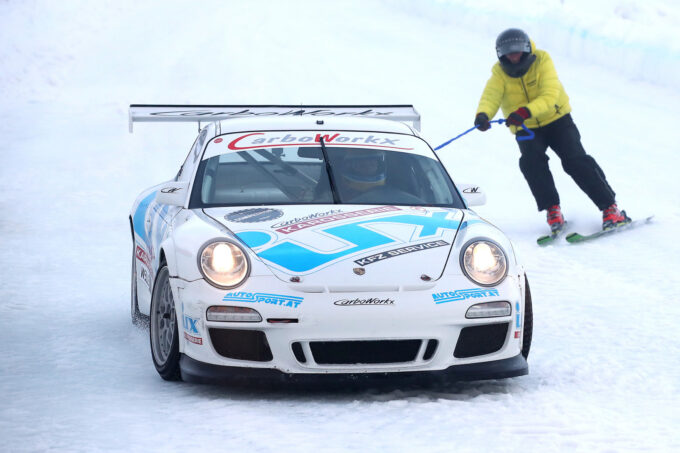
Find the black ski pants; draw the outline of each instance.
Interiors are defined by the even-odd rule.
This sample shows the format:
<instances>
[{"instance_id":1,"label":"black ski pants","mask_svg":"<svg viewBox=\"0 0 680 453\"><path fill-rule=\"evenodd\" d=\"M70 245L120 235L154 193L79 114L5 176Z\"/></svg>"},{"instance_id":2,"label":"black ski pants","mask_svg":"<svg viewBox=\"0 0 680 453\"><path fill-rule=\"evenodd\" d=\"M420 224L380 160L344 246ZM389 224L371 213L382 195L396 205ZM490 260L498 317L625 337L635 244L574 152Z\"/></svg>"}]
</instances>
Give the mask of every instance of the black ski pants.
<instances>
[{"instance_id":1,"label":"black ski pants","mask_svg":"<svg viewBox=\"0 0 680 453\"><path fill-rule=\"evenodd\" d=\"M519 165L521 170L537 203L538 210L542 211L561 203L548 163L547 148L550 147L560 158L564 170L589 197L601 211L615 203L615 193L609 185L602 170L593 158L587 154L581 143L580 134L569 113L561 118L547 125L531 130L536 134L533 140L517 141L521 154ZM523 130L519 130L516 136L529 135Z\"/></svg>"}]
</instances>

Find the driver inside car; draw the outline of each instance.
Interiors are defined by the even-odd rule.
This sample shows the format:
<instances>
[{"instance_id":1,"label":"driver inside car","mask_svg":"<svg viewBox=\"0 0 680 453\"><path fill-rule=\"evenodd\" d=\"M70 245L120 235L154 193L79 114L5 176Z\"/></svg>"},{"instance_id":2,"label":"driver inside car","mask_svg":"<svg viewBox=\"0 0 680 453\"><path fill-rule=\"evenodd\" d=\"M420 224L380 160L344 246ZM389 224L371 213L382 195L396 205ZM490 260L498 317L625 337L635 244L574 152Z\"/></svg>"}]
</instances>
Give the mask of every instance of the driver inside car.
<instances>
[{"instance_id":1,"label":"driver inside car","mask_svg":"<svg viewBox=\"0 0 680 453\"><path fill-rule=\"evenodd\" d=\"M341 175L338 188L342 199L350 201L356 198L361 198L361 201L369 201L362 196L378 188L384 187L386 183L386 172L385 151L375 150L357 149L359 150L348 150L342 161L339 174Z\"/></svg>"}]
</instances>

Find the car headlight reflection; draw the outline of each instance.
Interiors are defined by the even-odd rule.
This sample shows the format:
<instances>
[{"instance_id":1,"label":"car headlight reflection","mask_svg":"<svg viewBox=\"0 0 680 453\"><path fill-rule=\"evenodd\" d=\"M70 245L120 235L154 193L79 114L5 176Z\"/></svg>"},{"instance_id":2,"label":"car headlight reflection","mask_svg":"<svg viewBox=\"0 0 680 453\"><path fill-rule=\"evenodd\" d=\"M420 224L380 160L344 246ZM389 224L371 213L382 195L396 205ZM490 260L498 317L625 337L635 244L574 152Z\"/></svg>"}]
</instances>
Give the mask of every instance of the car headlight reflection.
<instances>
[{"instance_id":1,"label":"car headlight reflection","mask_svg":"<svg viewBox=\"0 0 680 453\"><path fill-rule=\"evenodd\" d=\"M507 259L505 254L501 247L493 242L486 240L474 240L465 247L461 256L462 268L466 275L474 282L482 286L494 286L504 279L507 273Z\"/></svg>"},{"instance_id":2,"label":"car headlight reflection","mask_svg":"<svg viewBox=\"0 0 680 453\"><path fill-rule=\"evenodd\" d=\"M223 289L227 289L235 287L239 285L248 277L250 270L249 262L246 253L241 247L234 243L223 240L215 240L204 245L199 256L199 268L206 280L214 286Z\"/></svg>"}]
</instances>

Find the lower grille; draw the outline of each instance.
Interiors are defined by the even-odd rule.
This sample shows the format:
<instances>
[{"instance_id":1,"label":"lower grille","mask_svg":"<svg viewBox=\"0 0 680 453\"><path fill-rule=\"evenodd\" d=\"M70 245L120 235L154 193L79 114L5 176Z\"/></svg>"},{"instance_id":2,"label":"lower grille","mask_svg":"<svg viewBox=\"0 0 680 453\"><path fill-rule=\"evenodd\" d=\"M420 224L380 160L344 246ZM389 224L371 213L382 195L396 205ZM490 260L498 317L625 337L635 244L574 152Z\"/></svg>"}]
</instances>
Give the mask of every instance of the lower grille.
<instances>
[{"instance_id":1,"label":"lower grille","mask_svg":"<svg viewBox=\"0 0 680 453\"><path fill-rule=\"evenodd\" d=\"M315 363L323 365L364 364L381 364L411 362L415 360L423 340L379 340L377 341L342 341L310 342L309 344Z\"/></svg>"},{"instance_id":2,"label":"lower grille","mask_svg":"<svg viewBox=\"0 0 680 453\"><path fill-rule=\"evenodd\" d=\"M433 357L438 345L438 341L433 339L431 339L430 341L429 339L423 358L423 360L429 360Z\"/></svg>"},{"instance_id":3,"label":"lower grille","mask_svg":"<svg viewBox=\"0 0 680 453\"><path fill-rule=\"evenodd\" d=\"M255 330L220 329L212 327L209 331L211 341L217 353L230 359L256 361L262 362L271 361L273 357L264 332Z\"/></svg>"},{"instance_id":4,"label":"lower grille","mask_svg":"<svg viewBox=\"0 0 680 453\"><path fill-rule=\"evenodd\" d=\"M306 363L306 358L300 342L294 342L292 345L292 349L295 356L299 363Z\"/></svg>"},{"instance_id":5,"label":"lower grille","mask_svg":"<svg viewBox=\"0 0 680 453\"><path fill-rule=\"evenodd\" d=\"M461 330L454 352L454 357L459 358L465 358L488 354L499 351L503 346L508 332L509 323L497 323L493 324L466 327Z\"/></svg>"}]
</instances>

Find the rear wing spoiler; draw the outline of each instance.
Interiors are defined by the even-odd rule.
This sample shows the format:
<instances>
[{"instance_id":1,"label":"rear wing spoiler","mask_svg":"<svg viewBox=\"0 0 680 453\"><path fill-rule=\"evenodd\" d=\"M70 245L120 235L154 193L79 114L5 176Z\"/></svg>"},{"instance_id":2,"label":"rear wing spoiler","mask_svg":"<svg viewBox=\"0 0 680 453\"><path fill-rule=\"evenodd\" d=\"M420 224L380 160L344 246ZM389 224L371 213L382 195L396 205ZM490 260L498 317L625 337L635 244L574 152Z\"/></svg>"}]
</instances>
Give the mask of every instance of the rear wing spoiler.
<instances>
[{"instance_id":1,"label":"rear wing spoiler","mask_svg":"<svg viewBox=\"0 0 680 453\"><path fill-rule=\"evenodd\" d=\"M404 122L411 122L416 130L420 131L420 115L412 105L157 105L131 104L129 110L129 131L133 133L133 122L199 122L212 122L231 118L258 117L310 116L317 117L342 116L379 118Z\"/></svg>"}]
</instances>

